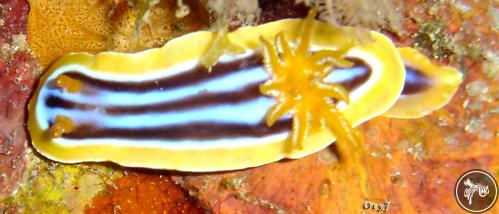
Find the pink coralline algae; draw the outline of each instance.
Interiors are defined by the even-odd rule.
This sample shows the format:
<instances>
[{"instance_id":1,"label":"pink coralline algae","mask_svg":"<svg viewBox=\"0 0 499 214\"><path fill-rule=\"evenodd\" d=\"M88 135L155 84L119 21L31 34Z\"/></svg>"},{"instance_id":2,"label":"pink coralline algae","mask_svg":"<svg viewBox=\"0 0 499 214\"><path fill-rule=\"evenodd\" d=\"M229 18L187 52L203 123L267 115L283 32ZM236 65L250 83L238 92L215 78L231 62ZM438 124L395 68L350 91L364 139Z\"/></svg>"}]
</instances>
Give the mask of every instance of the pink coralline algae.
<instances>
[{"instance_id":1,"label":"pink coralline algae","mask_svg":"<svg viewBox=\"0 0 499 214\"><path fill-rule=\"evenodd\" d=\"M36 62L27 48L26 33L26 22L29 6L27 2L23 0L7 0L1 2L0 9L0 188L0 200L10 194L15 190L17 183L21 181L26 162L25 155L28 141L25 123L26 111L25 107L32 89L37 72L33 69L37 69Z\"/></svg>"}]
</instances>

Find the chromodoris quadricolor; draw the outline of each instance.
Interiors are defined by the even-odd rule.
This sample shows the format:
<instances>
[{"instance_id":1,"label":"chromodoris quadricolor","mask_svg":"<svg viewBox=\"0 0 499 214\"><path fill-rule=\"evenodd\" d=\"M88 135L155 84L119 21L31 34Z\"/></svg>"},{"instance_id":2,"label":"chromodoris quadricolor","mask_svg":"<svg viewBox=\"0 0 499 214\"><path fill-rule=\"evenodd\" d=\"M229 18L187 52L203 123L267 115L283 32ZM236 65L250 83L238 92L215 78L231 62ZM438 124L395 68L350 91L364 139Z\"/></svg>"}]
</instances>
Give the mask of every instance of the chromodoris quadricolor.
<instances>
[{"instance_id":1,"label":"chromodoris quadricolor","mask_svg":"<svg viewBox=\"0 0 499 214\"><path fill-rule=\"evenodd\" d=\"M162 47L132 54L105 52L95 55L84 53L67 54L53 64L45 73L29 105L29 117L28 126L34 147L44 156L57 161L69 163L89 161L111 161L125 166L196 171L212 171L238 169L261 165L284 158L299 158L317 151L334 142L337 136L356 141L350 128L379 115L400 118L413 118L423 116L447 103L461 82L461 74L453 68L432 65L423 55L412 49L397 49L388 38L379 33L351 28L339 28L317 21L311 15L306 19L285 19L253 27L244 27L226 34L229 41L242 48L241 54L223 54L209 70L200 64L217 34L205 31L193 33L171 40ZM350 38L353 34L368 37L368 42L357 43Z\"/></svg>"}]
</instances>

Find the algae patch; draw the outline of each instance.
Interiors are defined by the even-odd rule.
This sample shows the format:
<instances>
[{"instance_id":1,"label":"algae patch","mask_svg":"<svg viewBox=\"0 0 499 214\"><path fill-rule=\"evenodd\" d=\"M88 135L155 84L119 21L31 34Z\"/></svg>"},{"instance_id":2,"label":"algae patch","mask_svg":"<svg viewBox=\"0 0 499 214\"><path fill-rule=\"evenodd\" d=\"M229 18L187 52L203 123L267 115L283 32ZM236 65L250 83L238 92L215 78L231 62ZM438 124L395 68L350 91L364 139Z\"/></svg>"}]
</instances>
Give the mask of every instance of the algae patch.
<instances>
[{"instance_id":1,"label":"algae patch","mask_svg":"<svg viewBox=\"0 0 499 214\"><path fill-rule=\"evenodd\" d=\"M121 176L121 172L106 166L95 164L62 164L44 159L33 152L28 152L27 157L29 164L24 176L25 180L20 186L16 193L0 202L2 208L6 211L11 211L15 213L69 213L82 212L85 205L91 203L91 198L102 189L116 177Z\"/></svg>"}]
</instances>

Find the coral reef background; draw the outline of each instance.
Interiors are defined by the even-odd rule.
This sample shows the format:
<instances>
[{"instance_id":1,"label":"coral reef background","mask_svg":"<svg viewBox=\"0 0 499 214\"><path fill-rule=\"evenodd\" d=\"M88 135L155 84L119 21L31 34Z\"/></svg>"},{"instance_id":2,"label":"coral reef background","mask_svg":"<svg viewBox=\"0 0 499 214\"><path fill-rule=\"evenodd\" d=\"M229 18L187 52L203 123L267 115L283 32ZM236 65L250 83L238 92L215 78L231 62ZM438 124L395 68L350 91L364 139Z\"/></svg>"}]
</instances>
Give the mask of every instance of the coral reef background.
<instances>
[{"instance_id":1,"label":"coral reef background","mask_svg":"<svg viewBox=\"0 0 499 214\"><path fill-rule=\"evenodd\" d=\"M249 212L254 213L359 213L365 200L375 203L390 201L390 213L455 213L464 212L454 200L453 189L458 176L469 169L482 168L499 178L499 83L499 55L499 4L492 0L473 1L469 0L427 1L419 0L389 1L345 0L301 1L307 5L317 5L324 10L319 18L337 25L352 25L380 31L391 37L398 46L413 46L434 58L434 62L454 66L462 71L465 79L452 101L445 107L421 119L401 120L377 117L358 128L364 135L370 156L365 158L370 172L369 183L375 194L363 199L354 170L339 163L342 157L336 154L334 145L320 152L298 160L286 160L251 169L216 173L185 173L123 168L110 164L83 164L65 165L42 158L30 148L26 127L26 105L37 79L47 65L62 54L72 51L96 52L106 50L131 52L159 46L171 38L198 30L216 29L217 20L224 19L232 29L244 25L252 25L289 17L304 17L308 11L305 5L297 5L291 0L230 1L210 0L154 0L82 1L0 0L0 213L91 213L136 212L201 213L207 210L217 213ZM175 13L182 5L187 5L189 14ZM499 212L497 204L491 212Z\"/></svg>"}]
</instances>

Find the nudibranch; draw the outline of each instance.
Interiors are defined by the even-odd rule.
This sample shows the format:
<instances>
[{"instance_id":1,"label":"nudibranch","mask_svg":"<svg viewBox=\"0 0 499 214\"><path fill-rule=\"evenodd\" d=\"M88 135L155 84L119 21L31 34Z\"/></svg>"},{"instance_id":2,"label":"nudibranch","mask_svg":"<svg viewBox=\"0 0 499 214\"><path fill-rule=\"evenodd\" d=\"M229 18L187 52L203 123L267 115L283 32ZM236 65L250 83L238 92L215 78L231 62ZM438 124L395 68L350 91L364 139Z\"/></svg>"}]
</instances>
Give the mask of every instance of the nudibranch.
<instances>
[{"instance_id":1,"label":"nudibranch","mask_svg":"<svg viewBox=\"0 0 499 214\"><path fill-rule=\"evenodd\" d=\"M307 19L285 19L253 27L243 27L222 36L205 31L188 34L169 41L163 47L132 54L105 52L94 55L86 53L73 53L63 56L44 73L29 105L28 127L34 147L39 153L53 160L68 163L91 161L111 161L124 166L193 171L214 171L238 169L261 165L285 158L299 158L322 149L335 141L337 136L348 141L356 141L352 128L378 115L402 118L420 117L447 103L461 81L460 73L447 67L434 66L419 53L410 49L397 49L388 38L379 33L350 28L338 28L313 19L310 15ZM235 54L222 54L208 70L200 61L210 49L214 40L221 38L242 48ZM369 42L356 43L350 38L352 34L369 36Z\"/></svg>"}]
</instances>

